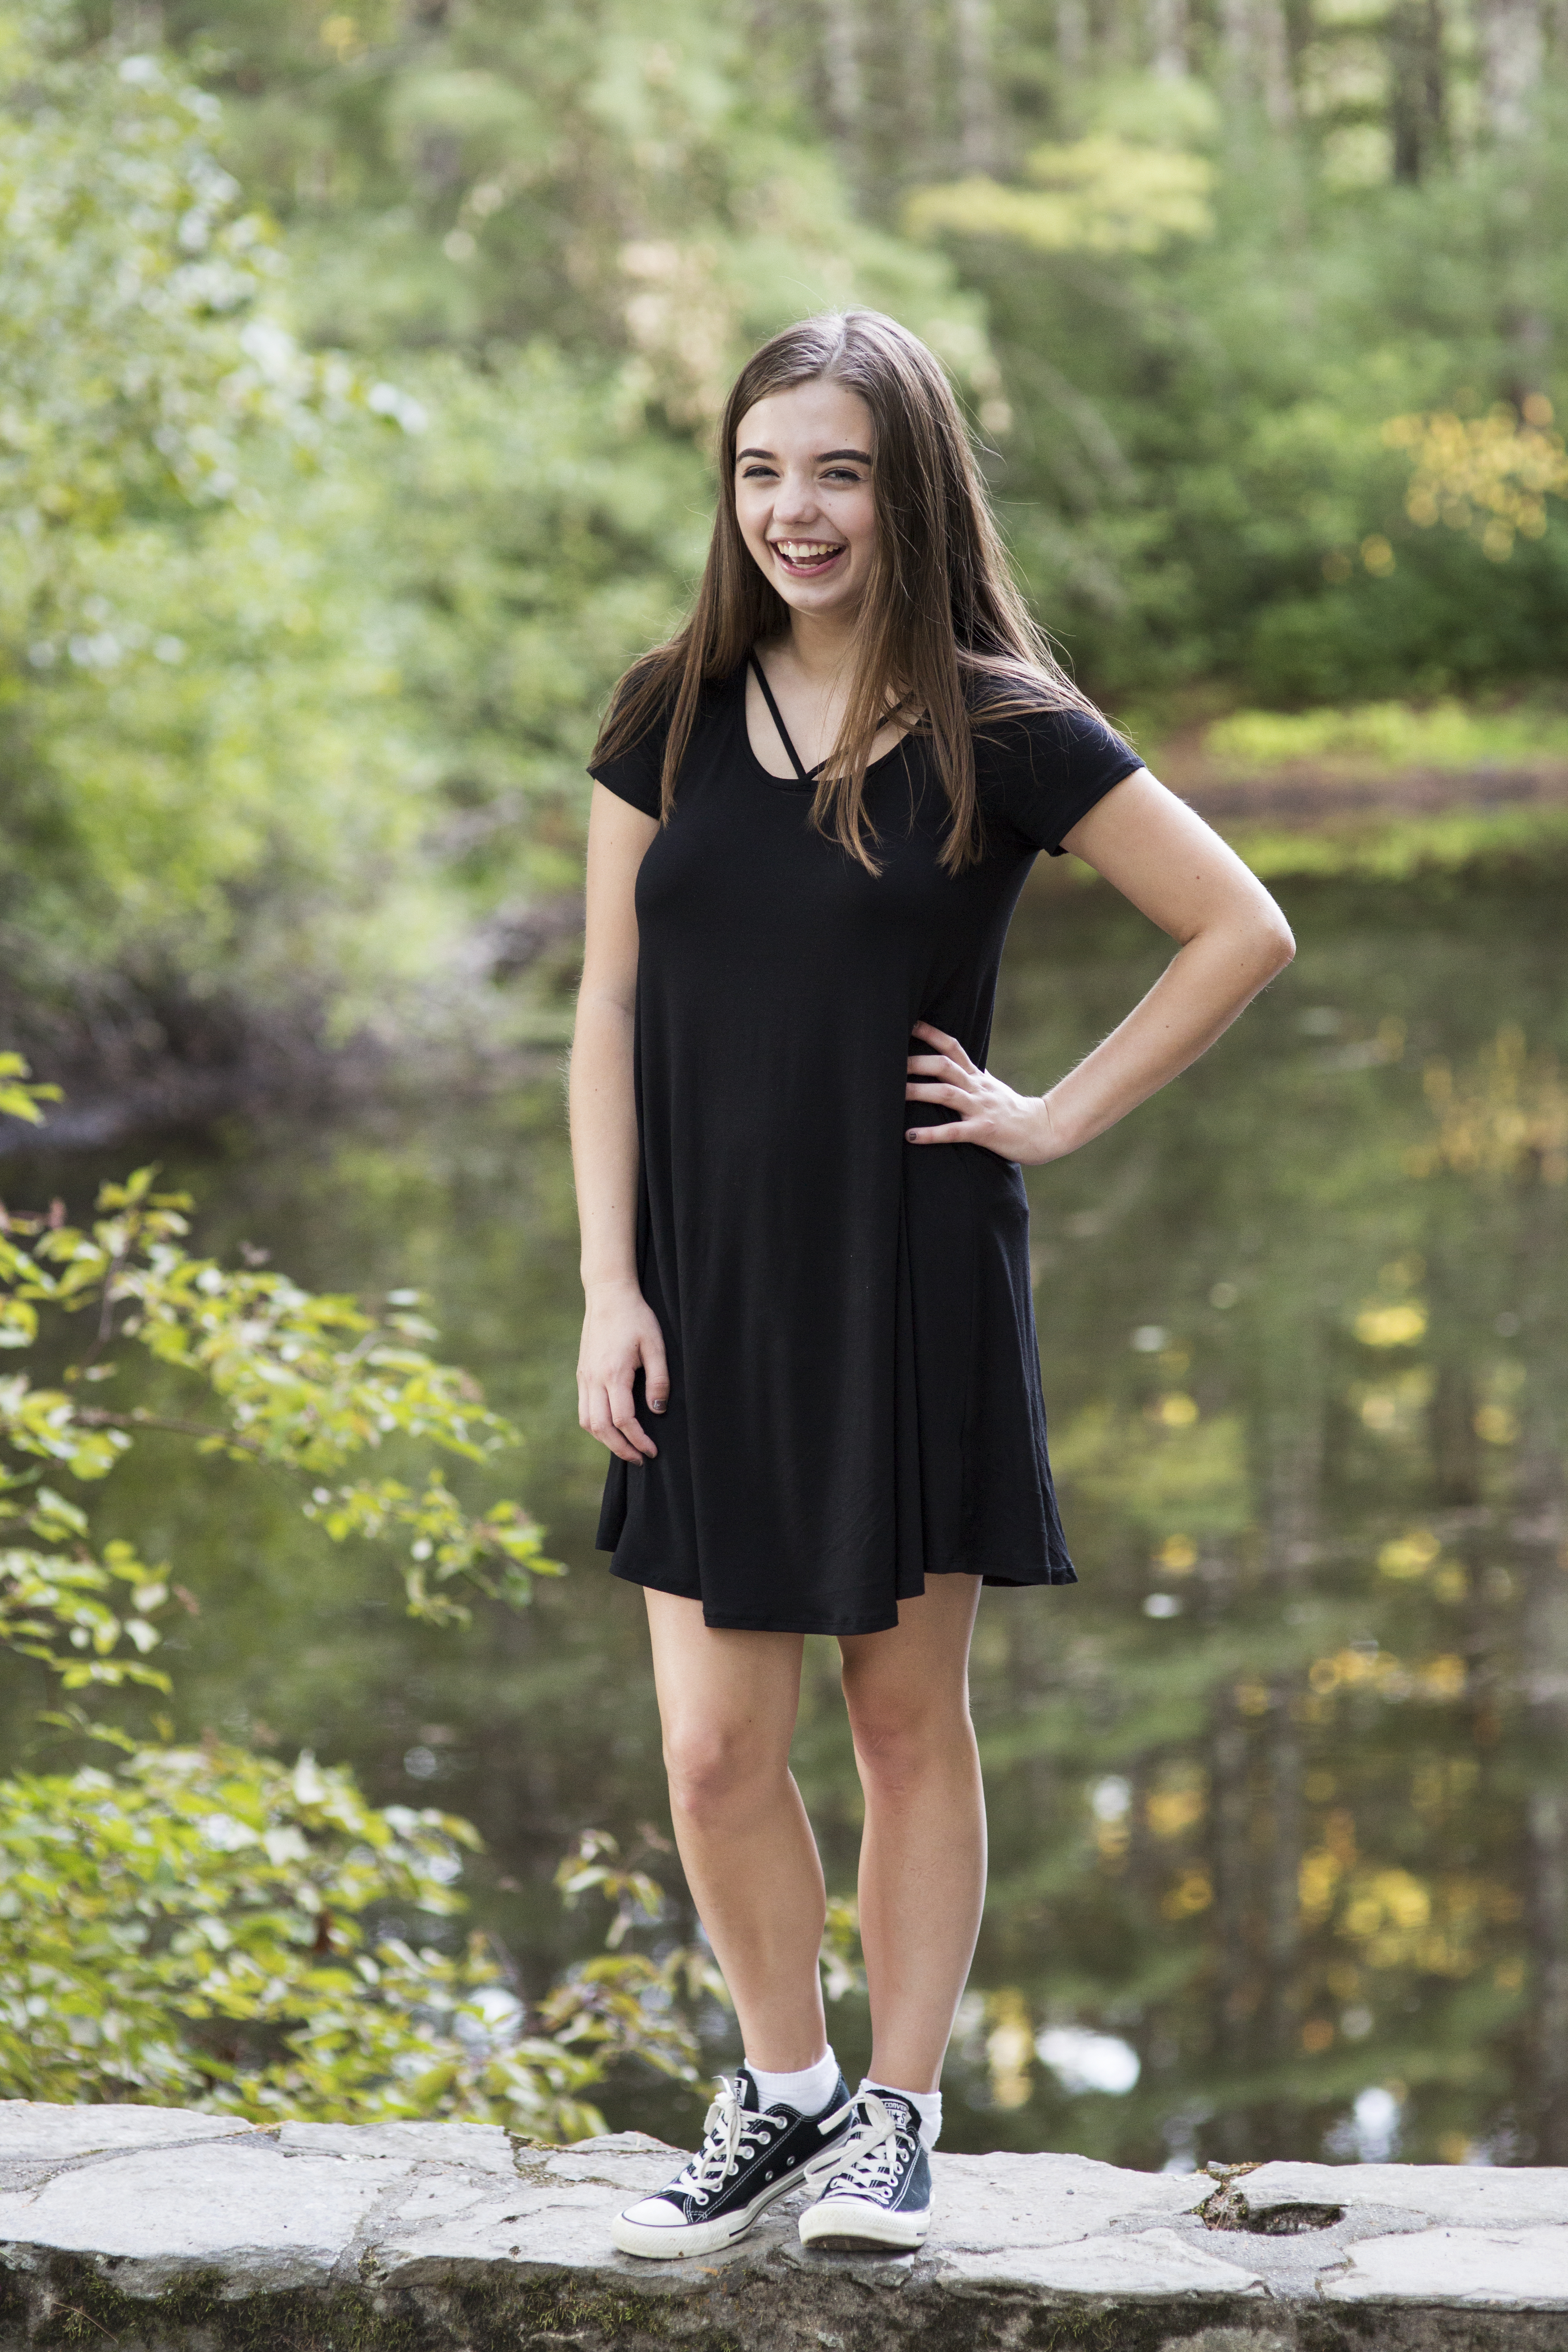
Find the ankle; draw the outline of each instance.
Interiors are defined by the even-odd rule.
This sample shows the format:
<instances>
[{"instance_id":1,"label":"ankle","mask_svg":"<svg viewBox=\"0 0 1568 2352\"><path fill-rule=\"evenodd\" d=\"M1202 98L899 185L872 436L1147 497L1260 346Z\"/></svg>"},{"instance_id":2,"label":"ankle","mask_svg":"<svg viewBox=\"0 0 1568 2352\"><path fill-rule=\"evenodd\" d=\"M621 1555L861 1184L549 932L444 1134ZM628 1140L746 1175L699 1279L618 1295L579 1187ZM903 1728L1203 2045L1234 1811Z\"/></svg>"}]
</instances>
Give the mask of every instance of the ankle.
<instances>
[{"instance_id":1,"label":"ankle","mask_svg":"<svg viewBox=\"0 0 1568 2352\"><path fill-rule=\"evenodd\" d=\"M819 2114L831 2098L839 2079L838 2063L830 2045L812 2066L791 2072L766 2071L746 2061L747 2070L756 2083L760 2105L764 2108L782 2103L798 2114L812 2116Z\"/></svg>"},{"instance_id":2,"label":"ankle","mask_svg":"<svg viewBox=\"0 0 1568 2352\"><path fill-rule=\"evenodd\" d=\"M860 2084L859 2091L880 2095L890 2092L906 2101L915 2111L919 2119L921 2141L928 2152L934 2149L941 2131L942 2116L942 2097L940 2090L918 2093L867 2076Z\"/></svg>"}]
</instances>

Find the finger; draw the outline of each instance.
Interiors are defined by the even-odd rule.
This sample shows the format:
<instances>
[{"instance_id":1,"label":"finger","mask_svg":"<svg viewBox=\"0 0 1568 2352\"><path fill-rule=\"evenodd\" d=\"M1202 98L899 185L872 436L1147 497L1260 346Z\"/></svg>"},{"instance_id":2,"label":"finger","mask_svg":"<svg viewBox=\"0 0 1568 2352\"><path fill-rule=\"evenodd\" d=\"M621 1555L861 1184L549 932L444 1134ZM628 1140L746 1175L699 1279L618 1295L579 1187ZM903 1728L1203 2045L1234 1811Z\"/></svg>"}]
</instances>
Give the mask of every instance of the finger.
<instances>
[{"instance_id":1,"label":"finger","mask_svg":"<svg viewBox=\"0 0 1568 2352\"><path fill-rule=\"evenodd\" d=\"M629 1444L614 1423L608 1393L603 1385L595 1385L591 1393L588 1427L592 1435L619 1459L639 1466L643 1458Z\"/></svg>"},{"instance_id":2,"label":"finger","mask_svg":"<svg viewBox=\"0 0 1568 2352\"><path fill-rule=\"evenodd\" d=\"M600 1423L591 1423L590 1433L619 1459L634 1466L641 1466L645 1458L631 1446L609 1421L606 1414Z\"/></svg>"},{"instance_id":3,"label":"finger","mask_svg":"<svg viewBox=\"0 0 1568 2352\"><path fill-rule=\"evenodd\" d=\"M941 1031L929 1023L920 1022L913 1024L913 1034L923 1036L937 1046L943 1054L951 1056L965 1070L973 1071L975 1067L960 1040Z\"/></svg>"},{"instance_id":4,"label":"finger","mask_svg":"<svg viewBox=\"0 0 1568 2352\"><path fill-rule=\"evenodd\" d=\"M950 1084L910 1082L906 1085L906 1100L933 1101L962 1108L967 1107L972 1099L967 1089Z\"/></svg>"},{"instance_id":5,"label":"finger","mask_svg":"<svg viewBox=\"0 0 1568 2352\"><path fill-rule=\"evenodd\" d=\"M661 1338L649 1337L643 1342L642 1352L645 1373L645 1387L648 1407L651 1412L661 1413L667 1409L669 1391L669 1378L666 1353Z\"/></svg>"},{"instance_id":6,"label":"finger","mask_svg":"<svg viewBox=\"0 0 1568 2352\"><path fill-rule=\"evenodd\" d=\"M642 1429L637 1416L630 1383L616 1382L609 1387L609 1401L611 1419L616 1429L640 1454L650 1457L657 1454L657 1446Z\"/></svg>"},{"instance_id":7,"label":"finger","mask_svg":"<svg viewBox=\"0 0 1568 2352\"><path fill-rule=\"evenodd\" d=\"M961 1119L906 1129L906 1142L921 1145L938 1143L981 1141L977 1123Z\"/></svg>"},{"instance_id":8,"label":"finger","mask_svg":"<svg viewBox=\"0 0 1568 2352\"><path fill-rule=\"evenodd\" d=\"M947 1055L912 1055L908 1057L907 1067L910 1071L930 1076L942 1076L954 1080L966 1075L962 1065Z\"/></svg>"}]
</instances>

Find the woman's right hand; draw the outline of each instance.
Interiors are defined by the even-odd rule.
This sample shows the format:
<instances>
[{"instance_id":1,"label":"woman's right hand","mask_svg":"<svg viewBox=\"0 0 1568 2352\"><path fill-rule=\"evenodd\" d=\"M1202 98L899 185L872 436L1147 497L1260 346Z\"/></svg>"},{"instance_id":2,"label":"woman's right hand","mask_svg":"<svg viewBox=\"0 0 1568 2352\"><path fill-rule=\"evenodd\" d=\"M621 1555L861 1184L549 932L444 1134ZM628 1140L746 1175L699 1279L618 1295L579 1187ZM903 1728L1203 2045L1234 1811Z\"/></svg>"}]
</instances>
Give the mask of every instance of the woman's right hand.
<instances>
[{"instance_id":1,"label":"woman's right hand","mask_svg":"<svg viewBox=\"0 0 1568 2352\"><path fill-rule=\"evenodd\" d=\"M657 1455L658 1448L637 1421L633 1403L633 1379L639 1366L643 1371L649 1412L662 1414L668 1403L669 1382L665 1347L658 1321L634 1281L598 1283L588 1287L577 1375L580 1424L622 1460L634 1465Z\"/></svg>"}]
</instances>

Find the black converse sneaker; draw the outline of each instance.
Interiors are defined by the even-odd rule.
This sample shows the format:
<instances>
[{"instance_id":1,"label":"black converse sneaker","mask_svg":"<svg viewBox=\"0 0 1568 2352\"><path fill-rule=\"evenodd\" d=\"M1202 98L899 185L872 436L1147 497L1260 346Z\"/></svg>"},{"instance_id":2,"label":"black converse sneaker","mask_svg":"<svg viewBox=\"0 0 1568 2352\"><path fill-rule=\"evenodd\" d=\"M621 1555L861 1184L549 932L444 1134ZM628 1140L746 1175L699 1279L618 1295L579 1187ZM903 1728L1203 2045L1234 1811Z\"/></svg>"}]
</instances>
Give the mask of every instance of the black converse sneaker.
<instances>
[{"instance_id":1,"label":"black converse sneaker","mask_svg":"<svg viewBox=\"0 0 1568 2352\"><path fill-rule=\"evenodd\" d=\"M771 2202L806 2179L808 2159L821 2160L824 2148L848 2131L853 2110L842 2074L824 2109L808 2117L780 2103L763 2110L754 2079L742 2064L732 2084L725 2080L708 2111L702 2147L665 2189L624 2210L611 2224L616 2245L625 2252L658 2259L708 2253L728 2246L746 2233Z\"/></svg>"},{"instance_id":2,"label":"black converse sneaker","mask_svg":"<svg viewBox=\"0 0 1568 2352\"><path fill-rule=\"evenodd\" d=\"M922 2244L930 2226L931 2189L929 2158L920 2137L919 2116L910 2102L892 2092L863 2090L844 2112L851 2119L847 2137L813 2165L813 2179L826 2180L819 2198L800 2218L799 2232L802 2242L833 2252L872 2248L907 2252Z\"/></svg>"}]
</instances>

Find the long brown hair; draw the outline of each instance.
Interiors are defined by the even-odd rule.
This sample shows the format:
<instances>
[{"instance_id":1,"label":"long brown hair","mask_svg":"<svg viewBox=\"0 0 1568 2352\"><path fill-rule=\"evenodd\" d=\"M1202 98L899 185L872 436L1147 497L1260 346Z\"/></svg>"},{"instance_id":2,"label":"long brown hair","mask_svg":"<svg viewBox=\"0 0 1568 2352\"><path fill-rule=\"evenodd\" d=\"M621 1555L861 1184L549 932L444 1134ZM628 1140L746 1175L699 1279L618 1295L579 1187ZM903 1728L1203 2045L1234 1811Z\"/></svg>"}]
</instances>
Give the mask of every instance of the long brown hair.
<instances>
[{"instance_id":1,"label":"long brown hair","mask_svg":"<svg viewBox=\"0 0 1568 2352\"><path fill-rule=\"evenodd\" d=\"M952 814L941 862L955 873L980 855L973 742L976 721L1045 709L1092 709L1055 658L1014 582L958 405L942 366L923 343L885 314L859 309L809 319L773 336L742 367L725 406L720 435L721 490L710 546L693 610L680 632L638 661L620 682L594 754L595 765L622 754L668 715L660 794L667 821L704 684L731 676L751 650L788 628L791 609L755 563L736 519L734 477L739 425L762 398L826 378L860 395L874 420L875 560L855 631L853 686L813 802L813 821L874 872L873 831L865 809L865 774L874 738L895 713L929 739Z\"/></svg>"}]
</instances>

